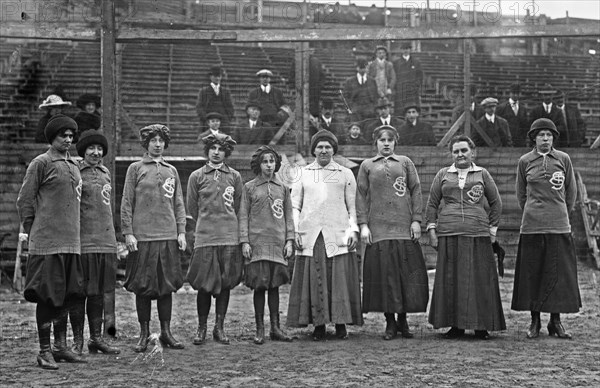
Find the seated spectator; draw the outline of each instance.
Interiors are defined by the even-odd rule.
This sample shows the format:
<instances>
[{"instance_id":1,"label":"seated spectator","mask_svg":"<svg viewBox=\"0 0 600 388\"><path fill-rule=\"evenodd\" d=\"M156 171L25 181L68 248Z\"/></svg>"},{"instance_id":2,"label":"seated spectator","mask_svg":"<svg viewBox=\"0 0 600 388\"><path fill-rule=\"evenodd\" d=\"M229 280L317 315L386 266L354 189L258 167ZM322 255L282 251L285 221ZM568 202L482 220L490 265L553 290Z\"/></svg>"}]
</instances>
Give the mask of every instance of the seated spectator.
<instances>
[{"instance_id":1,"label":"seated spectator","mask_svg":"<svg viewBox=\"0 0 600 388\"><path fill-rule=\"evenodd\" d=\"M508 124L506 120L496 115L495 111L498 104L498 100L489 96L480 103L483 108L485 113L484 116L477 120L477 123L492 141L491 147L512 147L512 141ZM477 147L488 146L476 129L472 129L472 139Z\"/></svg>"},{"instance_id":2,"label":"seated spectator","mask_svg":"<svg viewBox=\"0 0 600 388\"><path fill-rule=\"evenodd\" d=\"M215 112L221 114L221 120L223 127L228 127L234 117L234 107L229 89L221 85L223 70L220 66L212 66L209 71L208 75L211 83L201 88L198 94L196 108L202 131L208 128L207 119L208 112Z\"/></svg>"},{"instance_id":3,"label":"seated spectator","mask_svg":"<svg viewBox=\"0 0 600 388\"><path fill-rule=\"evenodd\" d=\"M275 127L281 126L287 120L287 115L282 110L282 106L287 105L282 90L272 85L271 80L273 73L267 69L262 69L255 74L259 79L260 84L257 88L250 90L248 97L248 102L257 103L261 109L261 116L263 121Z\"/></svg>"},{"instance_id":4,"label":"seated spectator","mask_svg":"<svg viewBox=\"0 0 600 388\"><path fill-rule=\"evenodd\" d=\"M382 125L390 125L396 129L400 127L403 123L403 121L395 117L391 116L391 104L387 98L380 98L377 104L375 109L377 118L369 120L365 126L365 130L364 132L365 138L370 140L375 129L376 128Z\"/></svg>"},{"instance_id":5,"label":"seated spectator","mask_svg":"<svg viewBox=\"0 0 600 388\"><path fill-rule=\"evenodd\" d=\"M53 94L47 97L39 106L39 109L42 109L46 111L46 114L39 120L38 125L36 130L35 139L36 143L48 143L48 140L46 139L44 131L47 123L52 117L62 113L64 108L72 105L72 103L68 101L64 101L60 96Z\"/></svg>"},{"instance_id":6,"label":"seated spectator","mask_svg":"<svg viewBox=\"0 0 600 388\"><path fill-rule=\"evenodd\" d=\"M239 144L247 144L268 145L271 140L274 136L276 132L275 128L271 127L268 123L263 122L261 118L261 109L258 103L250 101L246 106L247 119L242 122L237 126L234 137Z\"/></svg>"},{"instance_id":7,"label":"seated spectator","mask_svg":"<svg viewBox=\"0 0 600 388\"><path fill-rule=\"evenodd\" d=\"M221 124L222 116L219 112L211 112L206 115L206 122L209 128L205 131L200 133L197 140L200 141L205 137L211 134L215 135L220 134L229 134L225 130L221 128Z\"/></svg>"},{"instance_id":8,"label":"seated spectator","mask_svg":"<svg viewBox=\"0 0 600 388\"><path fill-rule=\"evenodd\" d=\"M388 59L388 49L384 46L376 46L375 52L373 61L368 65L367 75L376 81L379 98L384 97L389 98L396 83L396 75L392 64Z\"/></svg>"},{"instance_id":9,"label":"seated spectator","mask_svg":"<svg viewBox=\"0 0 600 388\"><path fill-rule=\"evenodd\" d=\"M566 97L564 92L560 92L556 102L556 105L562 117L562 119L557 127L560 134L559 138L556 141L557 147L579 147L586 142L585 134L586 130L586 124L578 108L575 104L566 104Z\"/></svg>"},{"instance_id":10,"label":"seated spectator","mask_svg":"<svg viewBox=\"0 0 600 388\"><path fill-rule=\"evenodd\" d=\"M334 117L334 102L330 99L324 99L321 104L321 108L319 116L317 118L311 117L310 122L309 135L310 133L311 138L318 130L325 129L331 132L336 136L341 135L342 122Z\"/></svg>"},{"instance_id":11,"label":"seated spectator","mask_svg":"<svg viewBox=\"0 0 600 388\"><path fill-rule=\"evenodd\" d=\"M348 126L346 135L343 138L342 145L368 145L372 143L368 142L361 133L361 128L359 123L353 122Z\"/></svg>"},{"instance_id":12,"label":"seated spectator","mask_svg":"<svg viewBox=\"0 0 600 388\"><path fill-rule=\"evenodd\" d=\"M74 142L77 142L80 134L89 129L99 129L101 125L101 116L97 109L101 106L101 101L99 96L92 94L85 94L80 96L76 104L81 110L75 117L75 120L78 126L77 132L74 138Z\"/></svg>"},{"instance_id":13,"label":"seated spectator","mask_svg":"<svg viewBox=\"0 0 600 388\"><path fill-rule=\"evenodd\" d=\"M415 104L404 106L404 111L406 122L398 128L398 132L399 136L398 145L403 146L411 145L412 146L431 146L436 145L433 129L431 125L421 120L419 116L421 111L419 106Z\"/></svg>"},{"instance_id":14,"label":"seated spectator","mask_svg":"<svg viewBox=\"0 0 600 388\"><path fill-rule=\"evenodd\" d=\"M349 77L344 84L343 95L352 113L353 120L360 122L374 117L375 106L378 98L376 82L367 75L367 61L362 58L358 58L356 64L356 75Z\"/></svg>"},{"instance_id":15,"label":"seated spectator","mask_svg":"<svg viewBox=\"0 0 600 388\"><path fill-rule=\"evenodd\" d=\"M509 100L499 105L496 110L496 114L500 117L504 118L508 123L514 147L527 147L527 133L530 127L528 115L524 105L519 102L521 92L519 84L512 84L510 87Z\"/></svg>"}]
</instances>

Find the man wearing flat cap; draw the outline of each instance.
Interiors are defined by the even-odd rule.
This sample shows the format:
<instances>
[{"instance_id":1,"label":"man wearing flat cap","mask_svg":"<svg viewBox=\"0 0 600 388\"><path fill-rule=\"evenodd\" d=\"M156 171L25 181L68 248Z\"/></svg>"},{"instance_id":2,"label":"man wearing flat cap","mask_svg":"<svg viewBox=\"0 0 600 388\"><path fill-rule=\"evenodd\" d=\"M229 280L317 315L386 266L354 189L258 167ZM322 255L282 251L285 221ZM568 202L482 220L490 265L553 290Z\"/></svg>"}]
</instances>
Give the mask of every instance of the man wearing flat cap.
<instances>
[{"instance_id":1,"label":"man wearing flat cap","mask_svg":"<svg viewBox=\"0 0 600 388\"><path fill-rule=\"evenodd\" d=\"M268 145L271 140L274 136L276 131L273 127L261 119L261 109L257 102L251 101L246 104L246 109L247 118L241 122L236 128L234 135L234 139L240 144L247 144Z\"/></svg>"},{"instance_id":2,"label":"man wearing flat cap","mask_svg":"<svg viewBox=\"0 0 600 388\"><path fill-rule=\"evenodd\" d=\"M396 77L395 98L395 106L399 109L409 104L415 104L420 105L421 86L423 82L423 70L420 62L411 55L411 42L405 42L401 44L401 56L393 62L394 69Z\"/></svg>"},{"instance_id":3,"label":"man wearing flat cap","mask_svg":"<svg viewBox=\"0 0 600 388\"><path fill-rule=\"evenodd\" d=\"M407 145L416 146L434 146L436 143L433 128L429 123L425 122L420 119L420 107L415 104L410 104L404 107L404 111L406 122L398 128L398 132L399 136L398 145L403 146Z\"/></svg>"},{"instance_id":4,"label":"man wearing flat cap","mask_svg":"<svg viewBox=\"0 0 600 388\"><path fill-rule=\"evenodd\" d=\"M487 97L480 103L485 113L477 122L480 127L488 136L492 141L491 147L512 147L512 141L508 124L506 120L500 117L495 114L496 108L498 104L498 100L492 97ZM476 146L488 146L476 129L472 134L472 139Z\"/></svg>"},{"instance_id":5,"label":"man wearing flat cap","mask_svg":"<svg viewBox=\"0 0 600 388\"><path fill-rule=\"evenodd\" d=\"M374 130L378 127L384 125L388 125L393 127L397 130L403 123L403 121L391 115L391 105L390 101L386 98L380 98L377 102L375 109L375 111L377 118L369 120L366 124L364 134L365 138L371 141Z\"/></svg>"},{"instance_id":6,"label":"man wearing flat cap","mask_svg":"<svg viewBox=\"0 0 600 388\"><path fill-rule=\"evenodd\" d=\"M384 46L377 46L375 50L374 58L368 67L367 73L376 83L379 97L385 97L389 98L392 94L392 90L395 86L396 80L396 75L392 64L388 59L388 49Z\"/></svg>"},{"instance_id":7,"label":"man wearing flat cap","mask_svg":"<svg viewBox=\"0 0 600 388\"><path fill-rule=\"evenodd\" d=\"M519 84L515 83L510 86L509 93L509 97L508 101L499 104L496 110L496 115L505 119L508 123L514 147L527 147L527 133L529 129L529 120L527 111L524 105L520 103L521 88Z\"/></svg>"},{"instance_id":8,"label":"man wearing flat cap","mask_svg":"<svg viewBox=\"0 0 600 388\"><path fill-rule=\"evenodd\" d=\"M231 94L229 89L221 85L223 70L220 66L212 66L209 71L210 84L201 88L198 95L196 108L200 122L201 131L208 129L207 118L207 113L214 112L221 114L221 126L228 127L233 120L234 116L234 107L232 101Z\"/></svg>"},{"instance_id":9,"label":"man wearing flat cap","mask_svg":"<svg viewBox=\"0 0 600 388\"><path fill-rule=\"evenodd\" d=\"M258 87L251 90L248 95L248 102L257 103L261 110L261 114L262 120L272 126L277 127L281 126L287 118L285 114L279 113L282 111L281 107L287 104L282 90L272 85L271 80L273 73L267 69L261 69L256 74L260 83Z\"/></svg>"},{"instance_id":10,"label":"man wearing flat cap","mask_svg":"<svg viewBox=\"0 0 600 388\"><path fill-rule=\"evenodd\" d=\"M352 120L359 122L362 126L364 120L375 117L374 113L378 98L377 85L373 79L367 75L367 59L359 58L356 62L356 69L357 73L346 80L344 84L343 93L345 99L352 113Z\"/></svg>"}]
</instances>

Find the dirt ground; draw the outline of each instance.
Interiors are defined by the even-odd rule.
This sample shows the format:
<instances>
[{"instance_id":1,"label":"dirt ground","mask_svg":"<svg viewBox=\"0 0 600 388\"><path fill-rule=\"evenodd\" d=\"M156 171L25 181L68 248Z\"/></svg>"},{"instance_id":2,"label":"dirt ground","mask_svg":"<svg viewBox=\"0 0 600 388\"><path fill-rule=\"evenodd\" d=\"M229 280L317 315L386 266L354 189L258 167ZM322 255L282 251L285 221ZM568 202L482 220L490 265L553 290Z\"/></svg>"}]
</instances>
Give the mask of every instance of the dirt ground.
<instances>
[{"instance_id":1,"label":"dirt ground","mask_svg":"<svg viewBox=\"0 0 600 388\"><path fill-rule=\"evenodd\" d=\"M366 314L364 327L349 327L349 340L338 340L333 337L333 327L328 327L330 339L323 342L313 342L310 336L313 327L287 330L297 338L291 343L266 342L262 347L252 344L254 325L251 291L240 285L233 291L225 328L232 342L229 346L209 341L204 346L194 346L191 342L197 324L195 294L187 285L174 296L174 314L172 328L175 337L185 342L185 350L166 349L152 357L131 351L138 334L133 295L119 288L116 295L118 338L113 342L123 350L120 355L87 355L90 364L60 364L59 371L45 371L37 366L35 357L38 350L34 313L35 305L24 301L20 295L6 290L0 295L0 382L1 386L138 387L186 386L203 387L352 387L377 386L419 387L426 386L440 387L473 386L482 387L523 386L557 387L600 386L600 272L580 262L579 277L583 306L579 313L562 316L563 324L575 337L570 341L548 337L545 326L549 316L543 314L542 335L536 340L526 340L525 333L530 314L510 311L513 278L510 270L500 282L508 331L493 334L490 341L475 340L471 334L459 340L444 340L427 322L426 314L409 314L409 324L416 335L414 339L398 339L385 342L381 337L384 325L382 314ZM289 286L281 289L281 320L285 323ZM159 332L156 310L153 303L152 332ZM430 271L430 292L435 273ZM214 319L214 304L209 326Z\"/></svg>"}]
</instances>

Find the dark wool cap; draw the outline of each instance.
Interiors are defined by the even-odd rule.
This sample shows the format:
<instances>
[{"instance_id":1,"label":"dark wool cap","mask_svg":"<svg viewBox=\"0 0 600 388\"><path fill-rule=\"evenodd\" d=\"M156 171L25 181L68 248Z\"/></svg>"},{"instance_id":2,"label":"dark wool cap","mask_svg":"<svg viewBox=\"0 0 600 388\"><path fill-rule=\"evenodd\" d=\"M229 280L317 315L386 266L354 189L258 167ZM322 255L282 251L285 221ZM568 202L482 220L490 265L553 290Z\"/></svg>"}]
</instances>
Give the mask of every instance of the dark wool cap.
<instances>
[{"instance_id":1,"label":"dark wool cap","mask_svg":"<svg viewBox=\"0 0 600 388\"><path fill-rule=\"evenodd\" d=\"M334 151L334 154L336 154L338 150L338 140L336 136L331 132L327 130L323 129L313 135L311 139L311 146L310 150L312 155L315 156L315 149L317 145L320 141L328 141L331 145Z\"/></svg>"},{"instance_id":2,"label":"dark wool cap","mask_svg":"<svg viewBox=\"0 0 600 388\"><path fill-rule=\"evenodd\" d=\"M221 122L223 118L223 117L220 113L216 112L209 112L206 116L206 120L214 119L215 118L220 120Z\"/></svg>"},{"instance_id":3,"label":"dark wool cap","mask_svg":"<svg viewBox=\"0 0 600 388\"><path fill-rule=\"evenodd\" d=\"M261 172L260 166L262 162L262 158L264 154L270 153L274 155L275 161L275 166L274 173L280 170L282 160L281 156L278 154L274 148L266 145L258 148L254 153L251 158L251 164L250 162L251 170L258 176Z\"/></svg>"},{"instance_id":4,"label":"dark wool cap","mask_svg":"<svg viewBox=\"0 0 600 388\"><path fill-rule=\"evenodd\" d=\"M409 109L413 109L414 108L419 114L421 113L421 109L419 105L415 103L410 103L406 105L405 105L403 109L404 113L406 114Z\"/></svg>"},{"instance_id":5,"label":"dark wool cap","mask_svg":"<svg viewBox=\"0 0 600 388\"><path fill-rule=\"evenodd\" d=\"M552 132L554 139L557 139L560 135L557 129L555 124L549 119L545 118L541 118L536 120L532 123L531 127L527 134L530 139L534 142L538 133L542 130L549 130Z\"/></svg>"},{"instance_id":6,"label":"dark wool cap","mask_svg":"<svg viewBox=\"0 0 600 388\"><path fill-rule=\"evenodd\" d=\"M44 132L46 138L49 143L52 143L54 139L58 134L62 130L69 129L73 130L74 135L78 128L77 123L71 118L65 115L59 114L52 117L48 122L45 127Z\"/></svg>"},{"instance_id":7,"label":"dark wool cap","mask_svg":"<svg viewBox=\"0 0 600 388\"><path fill-rule=\"evenodd\" d=\"M80 157L84 157L86 149L90 146L94 144L98 144L103 147L103 151L102 155L105 156L108 151L108 144L107 140L102 131L93 129L85 130L81 135L76 145L77 152Z\"/></svg>"}]
</instances>

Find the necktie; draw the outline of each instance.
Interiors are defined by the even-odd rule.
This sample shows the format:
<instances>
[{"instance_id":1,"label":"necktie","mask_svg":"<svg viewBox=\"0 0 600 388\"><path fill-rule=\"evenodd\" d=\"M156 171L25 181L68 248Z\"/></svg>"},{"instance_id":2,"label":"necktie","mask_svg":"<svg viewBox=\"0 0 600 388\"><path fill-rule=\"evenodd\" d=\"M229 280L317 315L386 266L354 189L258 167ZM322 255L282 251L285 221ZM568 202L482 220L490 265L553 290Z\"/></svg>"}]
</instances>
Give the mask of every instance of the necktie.
<instances>
[{"instance_id":1,"label":"necktie","mask_svg":"<svg viewBox=\"0 0 600 388\"><path fill-rule=\"evenodd\" d=\"M547 105L546 110L546 111L549 115L551 111L551 106L549 105Z\"/></svg>"}]
</instances>

